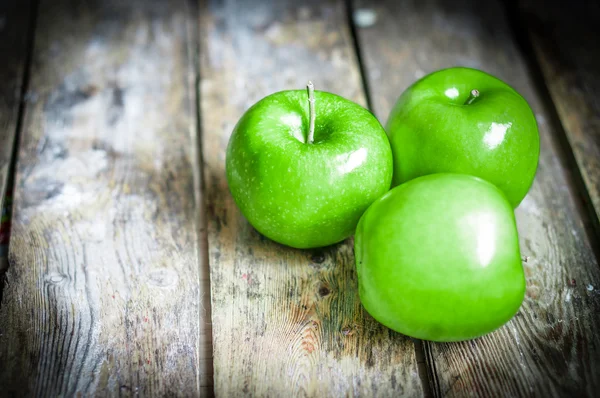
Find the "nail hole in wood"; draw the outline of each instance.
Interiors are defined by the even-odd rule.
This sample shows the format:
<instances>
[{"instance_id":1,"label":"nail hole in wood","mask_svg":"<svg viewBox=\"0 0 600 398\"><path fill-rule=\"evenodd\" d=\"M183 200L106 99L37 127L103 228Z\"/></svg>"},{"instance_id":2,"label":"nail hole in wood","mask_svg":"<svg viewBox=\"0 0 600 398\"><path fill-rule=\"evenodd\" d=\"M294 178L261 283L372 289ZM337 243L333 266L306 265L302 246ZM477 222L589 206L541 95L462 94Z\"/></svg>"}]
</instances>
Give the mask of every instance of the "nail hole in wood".
<instances>
[{"instance_id":1,"label":"nail hole in wood","mask_svg":"<svg viewBox=\"0 0 600 398\"><path fill-rule=\"evenodd\" d=\"M314 252L311 258L311 261L315 263L320 264L324 262L325 261L325 257L323 253L321 252L316 252L315 254Z\"/></svg>"}]
</instances>

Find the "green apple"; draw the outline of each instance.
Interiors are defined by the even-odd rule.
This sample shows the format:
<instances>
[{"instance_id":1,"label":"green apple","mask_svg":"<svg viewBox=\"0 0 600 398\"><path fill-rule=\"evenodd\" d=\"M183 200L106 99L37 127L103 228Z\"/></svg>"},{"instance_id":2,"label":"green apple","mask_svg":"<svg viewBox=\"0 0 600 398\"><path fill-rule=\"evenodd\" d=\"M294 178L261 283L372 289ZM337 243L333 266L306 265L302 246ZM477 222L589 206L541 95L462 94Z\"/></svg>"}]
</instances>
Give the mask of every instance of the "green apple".
<instances>
[{"instance_id":1,"label":"green apple","mask_svg":"<svg viewBox=\"0 0 600 398\"><path fill-rule=\"evenodd\" d=\"M355 237L355 252L360 298L365 309L379 322L396 331L415 338L445 342L471 339L493 331L508 321L518 310L524 297L525 282L513 209L503 193L494 185L473 176L454 174L433 174L412 180L393 189L372 204L362 217L358 225Z\"/></svg>"},{"instance_id":2,"label":"green apple","mask_svg":"<svg viewBox=\"0 0 600 398\"><path fill-rule=\"evenodd\" d=\"M496 78L479 70L459 67L437 71L424 77L412 85L401 95L391 113L386 128L392 147L394 162L393 186L427 174L440 173L457 173L474 175L493 183L503 191L513 207L517 207L531 187L536 172L539 155L539 135L535 117L526 100L507 84Z\"/></svg>"},{"instance_id":3,"label":"green apple","mask_svg":"<svg viewBox=\"0 0 600 398\"><path fill-rule=\"evenodd\" d=\"M226 156L226 174L232 196L242 213L256 230L274 241L297 248L310 248L326 246L344 240L353 233L362 214L373 201L389 190L393 171L391 148L386 133L378 121L368 110L353 102L331 93L316 91L310 83L308 93L303 90L282 91L266 97L250 108L237 123L230 138Z\"/></svg>"}]
</instances>

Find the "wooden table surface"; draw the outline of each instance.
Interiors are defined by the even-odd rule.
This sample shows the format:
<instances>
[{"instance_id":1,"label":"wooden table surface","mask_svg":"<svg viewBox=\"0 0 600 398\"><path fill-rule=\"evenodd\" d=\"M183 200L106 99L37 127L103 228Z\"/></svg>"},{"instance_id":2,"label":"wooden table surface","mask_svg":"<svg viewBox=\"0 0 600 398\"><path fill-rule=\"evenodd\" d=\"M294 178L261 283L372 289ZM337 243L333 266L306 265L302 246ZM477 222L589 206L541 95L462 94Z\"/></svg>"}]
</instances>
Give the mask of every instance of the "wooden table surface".
<instances>
[{"instance_id":1,"label":"wooden table surface","mask_svg":"<svg viewBox=\"0 0 600 398\"><path fill-rule=\"evenodd\" d=\"M211 396L469 396L597 396L600 389L600 70L600 4L589 2L554 5L533 0L495 1L241 0L89 0L2 0L0 8L0 207L14 181L12 228L9 257L0 303L0 396ZM480 68L510 83L531 103L542 135L540 161L534 186L516 212L527 283L526 297L520 312L502 329L470 342L439 344L407 338L380 325L365 312L358 299L352 240L319 250L293 250L264 239L243 218L230 196L224 173L225 149L233 127L246 108L273 91L302 88L310 78L319 89L342 95L370 108L383 124L398 95L415 80L436 69L459 65Z\"/></svg>"}]
</instances>

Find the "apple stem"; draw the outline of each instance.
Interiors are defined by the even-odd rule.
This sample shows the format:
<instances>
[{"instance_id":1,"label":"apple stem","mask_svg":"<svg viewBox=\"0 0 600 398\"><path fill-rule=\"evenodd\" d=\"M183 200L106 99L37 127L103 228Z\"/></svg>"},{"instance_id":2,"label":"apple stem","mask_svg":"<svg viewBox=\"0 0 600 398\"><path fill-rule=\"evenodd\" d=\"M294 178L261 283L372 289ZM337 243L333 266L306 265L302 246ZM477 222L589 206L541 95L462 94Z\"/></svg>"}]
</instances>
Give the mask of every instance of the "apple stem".
<instances>
[{"instance_id":1,"label":"apple stem","mask_svg":"<svg viewBox=\"0 0 600 398\"><path fill-rule=\"evenodd\" d=\"M473 103L473 101L479 97L480 93L477 89L472 89L469 96L465 102L464 105L469 105Z\"/></svg>"},{"instance_id":2,"label":"apple stem","mask_svg":"<svg viewBox=\"0 0 600 398\"><path fill-rule=\"evenodd\" d=\"M315 105L314 90L314 85L310 80L307 85L308 98L309 106L309 130L307 143L312 144L314 141L315 119L315 110L314 103Z\"/></svg>"}]
</instances>

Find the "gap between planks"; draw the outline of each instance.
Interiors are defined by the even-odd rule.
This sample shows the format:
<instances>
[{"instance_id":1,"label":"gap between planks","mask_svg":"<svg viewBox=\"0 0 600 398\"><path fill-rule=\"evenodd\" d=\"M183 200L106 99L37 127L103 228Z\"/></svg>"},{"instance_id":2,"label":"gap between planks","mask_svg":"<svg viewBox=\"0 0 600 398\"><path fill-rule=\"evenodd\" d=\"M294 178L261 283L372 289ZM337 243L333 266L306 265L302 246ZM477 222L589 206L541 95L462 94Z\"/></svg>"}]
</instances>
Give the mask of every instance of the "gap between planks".
<instances>
[{"instance_id":1,"label":"gap between planks","mask_svg":"<svg viewBox=\"0 0 600 398\"><path fill-rule=\"evenodd\" d=\"M29 77L34 40L37 14L37 0L25 0L21 2L17 0L8 0L2 5L8 9L6 15L0 15L3 20L3 25L0 32L7 30L9 34L17 35L17 40L5 39L5 43L10 43L11 48L16 54L5 54L12 62L6 62L2 67L9 72L5 77L4 86L6 100L3 105L13 109L0 109L8 118L0 134L0 216L6 208L8 215L13 205L5 205L6 198L13 195L17 155L20 135L22 128L26 97L29 81ZM6 258L0 258L0 307L2 302L2 297L5 281L5 273L8 267L8 252L6 252ZM10 226L11 216L9 216L6 226ZM15 15L11 13L20 6ZM19 91L16 95L12 90ZM22 9L27 10L26 12L20 11ZM26 21L21 21L22 17Z\"/></svg>"}]
</instances>

